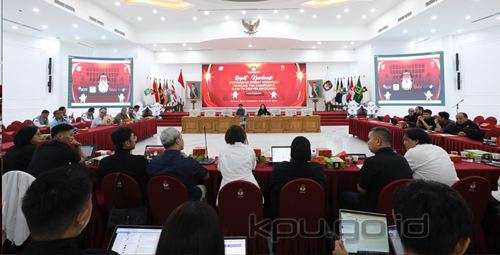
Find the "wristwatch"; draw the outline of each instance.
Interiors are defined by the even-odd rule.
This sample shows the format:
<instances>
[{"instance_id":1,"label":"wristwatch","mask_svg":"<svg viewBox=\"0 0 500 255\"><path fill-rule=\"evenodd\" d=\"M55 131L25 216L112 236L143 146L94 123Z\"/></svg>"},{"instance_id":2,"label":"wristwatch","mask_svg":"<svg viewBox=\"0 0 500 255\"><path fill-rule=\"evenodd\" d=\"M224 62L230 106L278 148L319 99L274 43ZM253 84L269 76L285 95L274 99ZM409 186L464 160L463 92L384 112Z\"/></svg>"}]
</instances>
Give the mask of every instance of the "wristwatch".
<instances>
[{"instance_id":1,"label":"wristwatch","mask_svg":"<svg viewBox=\"0 0 500 255\"><path fill-rule=\"evenodd\" d=\"M83 144L80 143L73 146L76 148L79 147Z\"/></svg>"}]
</instances>

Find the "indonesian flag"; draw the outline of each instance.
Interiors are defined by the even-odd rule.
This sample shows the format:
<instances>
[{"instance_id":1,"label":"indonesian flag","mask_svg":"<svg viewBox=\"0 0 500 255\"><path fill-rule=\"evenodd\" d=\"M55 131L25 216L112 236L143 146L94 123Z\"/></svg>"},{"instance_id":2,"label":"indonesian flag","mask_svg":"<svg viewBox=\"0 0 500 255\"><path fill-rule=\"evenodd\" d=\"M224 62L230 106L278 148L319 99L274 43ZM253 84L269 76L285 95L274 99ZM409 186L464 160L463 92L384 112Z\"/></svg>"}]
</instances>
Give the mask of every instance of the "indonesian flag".
<instances>
[{"instance_id":1,"label":"indonesian flag","mask_svg":"<svg viewBox=\"0 0 500 255\"><path fill-rule=\"evenodd\" d=\"M351 78L350 87L349 95L350 99L350 100L354 100L355 88L353 81L355 79Z\"/></svg>"},{"instance_id":2,"label":"indonesian flag","mask_svg":"<svg viewBox=\"0 0 500 255\"><path fill-rule=\"evenodd\" d=\"M173 103L176 103L177 96L176 95L175 87L175 83L172 82L172 86L171 84L172 87Z\"/></svg>"},{"instance_id":3,"label":"indonesian flag","mask_svg":"<svg viewBox=\"0 0 500 255\"><path fill-rule=\"evenodd\" d=\"M155 77L153 84L153 89L155 101L158 102L157 96L158 90L156 80L156 79Z\"/></svg>"},{"instance_id":4,"label":"indonesian flag","mask_svg":"<svg viewBox=\"0 0 500 255\"><path fill-rule=\"evenodd\" d=\"M180 70L180 74L178 80L178 81L184 89L185 87L182 73L182 69Z\"/></svg>"},{"instance_id":5,"label":"indonesian flag","mask_svg":"<svg viewBox=\"0 0 500 255\"><path fill-rule=\"evenodd\" d=\"M314 95L313 90L314 92L314 83L312 82L308 82L311 88L309 90L309 97L312 98L316 98Z\"/></svg>"}]
</instances>

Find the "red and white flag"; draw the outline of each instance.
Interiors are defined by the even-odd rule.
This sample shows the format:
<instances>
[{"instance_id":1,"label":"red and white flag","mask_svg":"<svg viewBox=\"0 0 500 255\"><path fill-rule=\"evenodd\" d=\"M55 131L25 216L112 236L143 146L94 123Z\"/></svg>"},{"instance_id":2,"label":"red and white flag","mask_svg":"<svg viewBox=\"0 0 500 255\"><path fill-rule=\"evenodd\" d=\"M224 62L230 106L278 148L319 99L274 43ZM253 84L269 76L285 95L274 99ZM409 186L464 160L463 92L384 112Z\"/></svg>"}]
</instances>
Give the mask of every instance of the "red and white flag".
<instances>
[{"instance_id":1,"label":"red and white flag","mask_svg":"<svg viewBox=\"0 0 500 255\"><path fill-rule=\"evenodd\" d=\"M182 69L180 70L180 74L178 80L178 81L181 85L184 89L185 88L184 81L182 73Z\"/></svg>"},{"instance_id":2,"label":"red and white flag","mask_svg":"<svg viewBox=\"0 0 500 255\"><path fill-rule=\"evenodd\" d=\"M172 98L174 103L176 103L177 96L176 95L175 84L172 80L172 87L171 85L172 89L172 92L173 98Z\"/></svg>"}]
</instances>

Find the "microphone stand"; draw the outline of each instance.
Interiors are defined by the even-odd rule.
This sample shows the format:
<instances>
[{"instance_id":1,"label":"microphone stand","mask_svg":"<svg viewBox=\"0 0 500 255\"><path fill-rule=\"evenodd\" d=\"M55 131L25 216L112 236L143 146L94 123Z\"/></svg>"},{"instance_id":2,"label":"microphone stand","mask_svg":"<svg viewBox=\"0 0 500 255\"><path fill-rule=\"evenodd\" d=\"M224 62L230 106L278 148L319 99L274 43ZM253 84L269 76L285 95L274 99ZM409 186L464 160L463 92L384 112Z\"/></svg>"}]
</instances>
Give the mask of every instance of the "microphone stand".
<instances>
[{"instance_id":1,"label":"microphone stand","mask_svg":"<svg viewBox=\"0 0 500 255\"><path fill-rule=\"evenodd\" d=\"M459 112L459 104L463 102L464 100L463 98L462 100L457 103L457 104L452 107L453 108L455 108L456 106L457 110L457 115Z\"/></svg>"}]
</instances>

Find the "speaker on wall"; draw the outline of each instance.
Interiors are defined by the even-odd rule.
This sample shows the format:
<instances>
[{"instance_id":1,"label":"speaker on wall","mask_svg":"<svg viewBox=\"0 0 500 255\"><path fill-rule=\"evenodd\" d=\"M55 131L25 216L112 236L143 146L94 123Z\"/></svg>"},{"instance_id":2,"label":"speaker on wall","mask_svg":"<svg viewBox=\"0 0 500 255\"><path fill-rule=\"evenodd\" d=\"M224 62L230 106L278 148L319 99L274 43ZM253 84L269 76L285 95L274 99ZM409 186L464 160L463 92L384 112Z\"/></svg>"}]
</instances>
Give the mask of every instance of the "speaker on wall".
<instances>
[{"instance_id":1,"label":"speaker on wall","mask_svg":"<svg viewBox=\"0 0 500 255\"><path fill-rule=\"evenodd\" d=\"M51 75L52 65L52 58L49 58L48 70L49 74L50 75Z\"/></svg>"},{"instance_id":2,"label":"speaker on wall","mask_svg":"<svg viewBox=\"0 0 500 255\"><path fill-rule=\"evenodd\" d=\"M457 72L457 89L460 90L461 88L461 83L460 72Z\"/></svg>"},{"instance_id":3,"label":"speaker on wall","mask_svg":"<svg viewBox=\"0 0 500 255\"><path fill-rule=\"evenodd\" d=\"M48 92L51 93L52 78L52 76L49 76L48 85Z\"/></svg>"},{"instance_id":4,"label":"speaker on wall","mask_svg":"<svg viewBox=\"0 0 500 255\"><path fill-rule=\"evenodd\" d=\"M460 70L459 67L459 53L456 53L456 71L458 72Z\"/></svg>"}]
</instances>

